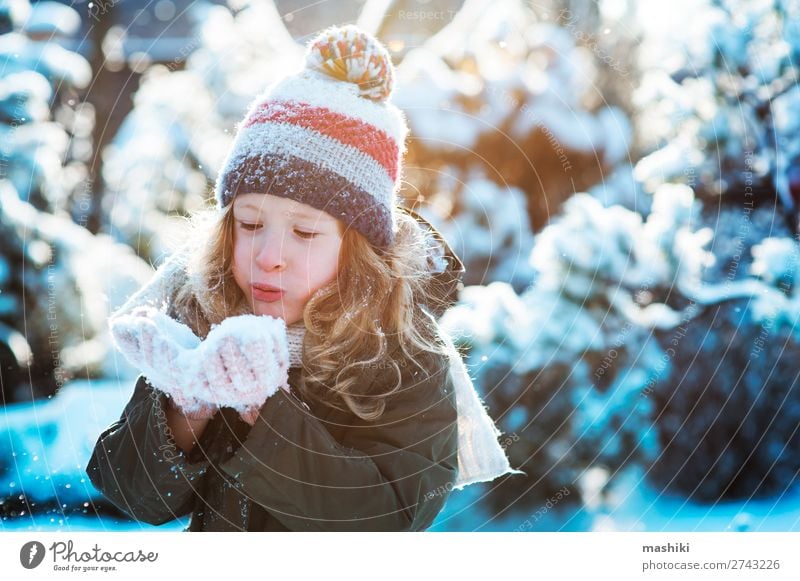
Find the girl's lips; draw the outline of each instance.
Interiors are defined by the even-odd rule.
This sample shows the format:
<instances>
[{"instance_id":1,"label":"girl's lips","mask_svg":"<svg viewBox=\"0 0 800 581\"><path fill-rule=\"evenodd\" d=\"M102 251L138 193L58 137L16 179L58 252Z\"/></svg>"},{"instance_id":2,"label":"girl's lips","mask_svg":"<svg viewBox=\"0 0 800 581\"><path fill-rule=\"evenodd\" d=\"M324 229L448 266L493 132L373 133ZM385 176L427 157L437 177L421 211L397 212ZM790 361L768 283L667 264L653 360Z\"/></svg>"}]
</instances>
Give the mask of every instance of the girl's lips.
<instances>
[{"instance_id":1,"label":"girl's lips","mask_svg":"<svg viewBox=\"0 0 800 581\"><path fill-rule=\"evenodd\" d=\"M254 300L271 303L280 300L284 295L286 291L276 290L267 290L254 286L251 287Z\"/></svg>"}]
</instances>

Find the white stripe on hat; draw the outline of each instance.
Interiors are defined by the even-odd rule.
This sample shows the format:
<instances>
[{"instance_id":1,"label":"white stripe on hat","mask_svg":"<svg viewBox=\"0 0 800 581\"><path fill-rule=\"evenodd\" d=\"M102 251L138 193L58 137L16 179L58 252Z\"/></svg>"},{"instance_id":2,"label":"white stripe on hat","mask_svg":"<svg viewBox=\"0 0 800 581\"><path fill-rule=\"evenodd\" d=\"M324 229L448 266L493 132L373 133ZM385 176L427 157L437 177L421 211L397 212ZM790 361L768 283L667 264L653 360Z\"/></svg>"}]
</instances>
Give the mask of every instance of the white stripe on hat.
<instances>
[{"instance_id":1,"label":"white stripe on hat","mask_svg":"<svg viewBox=\"0 0 800 581\"><path fill-rule=\"evenodd\" d=\"M250 155L267 154L292 155L339 175L371 195L379 202L391 208L393 204L392 196L395 185L384 168L370 156L353 147L313 130L285 123L275 123L267 122L244 128L239 131L224 170L225 175L240 164Z\"/></svg>"},{"instance_id":2,"label":"white stripe on hat","mask_svg":"<svg viewBox=\"0 0 800 581\"><path fill-rule=\"evenodd\" d=\"M323 78L310 70L297 76L290 77L268 89L256 98L249 108L247 119L251 116L252 110L267 100L281 100L302 102L315 106L326 108L346 116L357 118L382 130L397 142L399 151L404 151L404 141L408 130L403 112L389 101L379 104L358 95L358 88L356 84Z\"/></svg>"}]
</instances>

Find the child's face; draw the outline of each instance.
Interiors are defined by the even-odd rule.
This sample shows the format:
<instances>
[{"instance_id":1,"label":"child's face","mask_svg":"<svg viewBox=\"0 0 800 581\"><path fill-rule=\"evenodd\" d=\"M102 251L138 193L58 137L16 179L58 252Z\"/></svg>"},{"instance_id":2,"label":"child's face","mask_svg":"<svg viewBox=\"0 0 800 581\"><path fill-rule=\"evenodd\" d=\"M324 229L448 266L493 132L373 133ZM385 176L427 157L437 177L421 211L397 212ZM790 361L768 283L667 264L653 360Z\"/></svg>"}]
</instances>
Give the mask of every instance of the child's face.
<instances>
[{"instance_id":1,"label":"child's face","mask_svg":"<svg viewBox=\"0 0 800 581\"><path fill-rule=\"evenodd\" d=\"M336 278L343 231L340 221L324 212L302 203L269 194L248 193L237 195L234 201L234 239L233 266L234 278L251 305L255 314L282 318L288 326L301 320L306 303L316 291ZM269 292L269 286L283 292Z\"/></svg>"}]
</instances>

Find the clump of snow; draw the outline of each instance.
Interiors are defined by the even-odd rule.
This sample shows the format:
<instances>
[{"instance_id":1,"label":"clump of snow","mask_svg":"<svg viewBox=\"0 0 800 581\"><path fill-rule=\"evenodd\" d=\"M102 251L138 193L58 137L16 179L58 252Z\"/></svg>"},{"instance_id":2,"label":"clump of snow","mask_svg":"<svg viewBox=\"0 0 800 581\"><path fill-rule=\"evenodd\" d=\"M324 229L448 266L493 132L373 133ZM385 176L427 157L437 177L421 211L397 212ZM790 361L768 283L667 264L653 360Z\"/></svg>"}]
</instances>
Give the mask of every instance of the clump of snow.
<instances>
[{"instance_id":1,"label":"clump of snow","mask_svg":"<svg viewBox=\"0 0 800 581\"><path fill-rule=\"evenodd\" d=\"M421 207L420 212L436 226L466 266L465 284L479 284L494 280L506 281L521 290L529 285L533 277L533 272L526 258L533 246L533 237L527 217L526 199L518 188L500 186L478 174L467 178L458 197L460 204L456 210L447 204L449 197L433 198L428 205Z\"/></svg>"},{"instance_id":2,"label":"clump of snow","mask_svg":"<svg viewBox=\"0 0 800 581\"><path fill-rule=\"evenodd\" d=\"M750 271L768 284L752 284L752 294L755 299L753 306L753 315L756 320L762 321L764 325L787 324L795 332L795 336L800 340L800 332L797 331L800 320L800 294L797 283L800 270L798 263L800 249L796 240L788 238L765 238L761 243L754 246L751 251L754 259Z\"/></svg>"},{"instance_id":3,"label":"clump of snow","mask_svg":"<svg viewBox=\"0 0 800 581\"><path fill-rule=\"evenodd\" d=\"M5 74L32 70L38 72L57 86L70 86L80 89L87 87L92 77L91 67L86 59L80 55L64 48L55 43L33 41L25 36L16 32L0 35L0 63Z\"/></svg>"},{"instance_id":4,"label":"clump of snow","mask_svg":"<svg viewBox=\"0 0 800 581\"><path fill-rule=\"evenodd\" d=\"M243 413L258 408L280 388L286 388L288 380L289 356L285 322L281 319L267 316L245 315L230 317L212 327L205 339L201 340L185 325L176 321L165 313L150 307L140 307L128 313L113 317L111 329L117 346L132 365L138 365L151 384L173 397L190 412L209 404L231 407Z\"/></svg>"},{"instance_id":5,"label":"clump of snow","mask_svg":"<svg viewBox=\"0 0 800 581\"><path fill-rule=\"evenodd\" d=\"M487 129L486 120L473 115L460 104L460 95L476 95L480 88L478 81L466 74L451 70L439 56L424 49L417 49L408 53L397 73L397 88L391 100L408 115L413 135L427 147L435 150L444 149L469 149L474 147L480 134Z\"/></svg>"},{"instance_id":6,"label":"clump of snow","mask_svg":"<svg viewBox=\"0 0 800 581\"><path fill-rule=\"evenodd\" d=\"M25 71L6 75L0 79L0 117L6 122L39 122L47 120L50 114L50 110L48 104L52 96L52 88L46 78L39 73L32 71Z\"/></svg>"},{"instance_id":7,"label":"clump of snow","mask_svg":"<svg viewBox=\"0 0 800 581\"><path fill-rule=\"evenodd\" d=\"M798 265L798 245L796 241L788 238L766 238L759 244L753 247L752 252L754 259L751 269L753 274L772 284L777 285L783 282L789 287L793 286L800 272L800 265Z\"/></svg>"},{"instance_id":8,"label":"clump of snow","mask_svg":"<svg viewBox=\"0 0 800 581\"><path fill-rule=\"evenodd\" d=\"M72 36L79 30L81 21L79 13L69 6L49 0L33 3L29 16L22 25L21 30L29 35L35 35L58 34L66 36Z\"/></svg>"},{"instance_id":9,"label":"clump of snow","mask_svg":"<svg viewBox=\"0 0 800 581\"><path fill-rule=\"evenodd\" d=\"M131 386L129 382L105 381L74 381L65 385L54 398L27 403L9 404L0 409L0 499L23 494L30 500L41 503L51 499L72 506L99 496L84 472L99 433L119 418L119 412L130 397Z\"/></svg>"}]
</instances>

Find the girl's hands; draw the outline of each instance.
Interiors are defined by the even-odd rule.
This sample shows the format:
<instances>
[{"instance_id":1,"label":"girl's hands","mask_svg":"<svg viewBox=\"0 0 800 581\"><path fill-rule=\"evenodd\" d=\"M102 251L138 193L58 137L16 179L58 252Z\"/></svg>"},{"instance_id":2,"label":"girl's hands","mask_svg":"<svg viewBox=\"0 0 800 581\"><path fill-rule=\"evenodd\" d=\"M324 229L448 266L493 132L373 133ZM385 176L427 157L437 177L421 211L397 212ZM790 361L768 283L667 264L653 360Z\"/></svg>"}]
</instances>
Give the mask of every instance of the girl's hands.
<instances>
[{"instance_id":1,"label":"girl's hands","mask_svg":"<svg viewBox=\"0 0 800 581\"><path fill-rule=\"evenodd\" d=\"M284 320L268 316L242 315L226 319L213 328L197 350L200 376L211 386L211 393L208 397L209 401L220 407L224 406L236 409L248 424L253 425L264 402L279 389L288 390L289 355Z\"/></svg>"},{"instance_id":2,"label":"girl's hands","mask_svg":"<svg viewBox=\"0 0 800 581\"><path fill-rule=\"evenodd\" d=\"M285 324L283 320L267 316L245 315L228 318L211 330L205 340L200 340L191 329L152 307L139 307L129 314L118 316L110 321L112 337L123 355L145 375L152 385L170 396L179 410L190 419L204 419L212 417L219 407L227 406L236 409L248 424L253 425L264 402L280 388L288 390L289 357Z\"/></svg>"},{"instance_id":3,"label":"girl's hands","mask_svg":"<svg viewBox=\"0 0 800 581\"><path fill-rule=\"evenodd\" d=\"M183 367L186 360L194 356L201 341L188 326L181 324L165 314L151 307L138 307L128 314L112 318L109 325L112 337L117 347L131 364L139 368L151 384L172 398L174 405L184 415L191 419L206 419L211 417L217 412L217 407L208 401L205 395L210 392L209 386L200 380L190 380Z\"/></svg>"}]
</instances>

